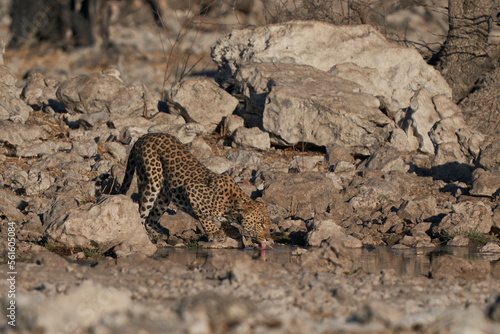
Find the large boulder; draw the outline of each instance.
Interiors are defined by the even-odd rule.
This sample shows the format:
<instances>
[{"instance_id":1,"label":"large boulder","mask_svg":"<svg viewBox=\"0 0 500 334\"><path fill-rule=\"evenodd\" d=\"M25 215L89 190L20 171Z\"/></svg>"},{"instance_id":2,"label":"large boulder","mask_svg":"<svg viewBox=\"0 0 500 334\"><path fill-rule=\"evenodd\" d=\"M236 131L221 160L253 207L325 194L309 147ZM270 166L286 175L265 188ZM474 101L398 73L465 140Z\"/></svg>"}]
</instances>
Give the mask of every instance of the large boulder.
<instances>
[{"instance_id":1,"label":"large boulder","mask_svg":"<svg viewBox=\"0 0 500 334\"><path fill-rule=\"evenodd\" d=\"M24 215L19 208L23 200L23 199L17 196L11 191L7 190L3 187L0 190L0 210L1 214L5 219L19 223L23 222Z\"/></svg>"},{"instance_id":2,"label":"large boulder","mask_svg":"<svg viewBox=\"0 0 500 334\"><path fill-rule=\"evenodd\" d=\"M56 95L56 91L60 84L60 82L56 79L51 77L47 77L42 74L37 72L33 72L28 76L26 84L22 91L21 96L27 104L32 105L36 105L40 106L45 105L53 105L57 99Z\"/></svg>"},{"instance_id":3,"label":"large boulder","mask_svg":"<svg viewBox=\"0 0 500 334\"><path fill-rule=\"evenodd\" d=\"M500 173L496 173L489 171L487 171L481 168L476 168L472 174L472 189L470 190L470 194L476 196L495 196L496 194L500 194Z\"/></svg>"},{"instance_id":4,"label":"large boulder","mask_svg":"<svg viewBox=\"0 0 500 334\"><path fill-rule=\"evenodd\" d=\"M107 112L114 114L125 116L140 116L151 117L158 113L158 101L153 99L146 87L143 85L130 86L128 87L124 85L117 70L107 69L102 73L84 74L64 81L59 87L56 92L57 98L70 113L90 114L100 112Z\"/></svg>"},{"instance_id":5,"label":"large boulder","mask_svg":"<svg viewBox=\"0 0 500 334\"><path fill-rule=\"evenodd\" d=\"M195 122L203 125L208 133L215 131L218 125L224 117L228 117L236 108L238 104L238 100L219 87L209 79L203 78L201 79L189 79L181 82L172 88L171 94L169 100L171 105L170 112L174 114L180 114L187 122Z\"/></svg>"},{"instance_id":6,"label":"large boulder","mask_svg":"<svg viewBox=\"0 0 500 334\"><path fill-rule=\"evenodd\" d=\"M481 152L479 156L478 165L484 168L485 170L493 172L500 175L500 137L499 139L494 140L483 149L482 148Z\"/></svg>"},{"instance_id":7,"label":"large boulder","mask_svg":"<svg viewBox=\"0 0 500 334\"><path fill-rule=\"evenodd\" d=\"M29 196L38 194L43 191L48 189L52 184L54 182L54 178L50 176L49 171L41 171L34 168L27 171L13 164L7 166L3 172L4 180L9 185L10 189L14 190L18 192L24 193Z\"/></svg>"},{"instance_id":8,"label":"large boulder","mask_svg":"<svg viewBox=\"0 0 500 334\"><path fill-rule=\"evenodd\" d=\"M443 94L451 98L451 90L442 76L433 68L427 64L417 50L403 47L388 41L375 29L369 25L344 26L312 21L294 21L290 22L232 31L229 35L220 39L212 50L212 57L219 67L217 80L222 83L229 82L243 63L289 63L310 65L324 71L329 71L334 75L357 82L364 92L383 97L389 110L394 111L409 106L411 98L418 89L425 88L433 95Z\"/></svg>"},{"instance_id":9,"label":"large boulder","mask_svg":"<svg viewBox=\"0 0 500 334\"><path fill-rule=\"evenodd\" d=\"M0 65L0 120L10 120L18 123L22 123L26 122L32 109L22 100L19 97L19 89L15 86L17 79L13 72L7 66Z\"/></svg>"},{"instance_id":10,"label":"large boulder","mask_svg":"<svg viewBox=\"0 0 500 334\"><path fill-rule=\"evenodd\" d=\"M251 128L247 128L241 127L236 130L234 134L234 142L242 147L247 148L254 148L260 150L268 150L271 146L270 141L269 134L260 130L259 128L255 127Z\"/></svg>"},{"instance_id":11,"label":"large boulder","mask_svg":"<svg viewBox=\"0 0 500 334\"><path fill-rule=\"evenodd\" d=\"M124 289L118 289L111 287L103 287L101 284L95 283L91 280L85 280L75 287L71 286L65 293L44 295L45 294L30 294L24 290L20 294L17 301L19 309L21 310L19 325L21 331L36 328L44 332L53 333L72 331L92 328L112 315L120 314L127 311L131 307L132 303L131 292Z\"/></svg>"},{"instance_id":12,"label":"large boulder","mask_svg":"<svg viewBox=\"0 0 500 334\"><path fill-rule=\"evenodd\" d=\"M311 230L307 233L306 242L308 246L320 246L322 242L330 238L336 238L342 241L345 248L361 248L363 243L359 240L349 235L346 235L345 231L342 227L338 225L332 220L314 220L311 225Z\"/></svg>"},{"instance_id":13,"label":"large boulder","mask_svg":"<svg viewBox=\"0 0 500 334\"><path fill-rule=\"evenodd\" d=\"M373 171L380 171L385 173L388 172L393 171L408 172L409 166L405 164L401 153L395 148L390 146L386 146L379 149L371 156L367 159L358 167L360 170Z\"/></svg>"},{"instance_id":14,"label":"large boulder","mask_svg":"<svg viewBox=\"0 0 500 334\"><path fill-rule=\"evenodd\" d=\"M29 125L18 123L13 122L8 120L0 120L0 143L17 150L19 148L25 147L32 144L34 142L40 140L46 140L50 135L42 126L36 125Z\"/></svg>"},{"instance_id":15,"label":"large boulder","mask_svg":"<svg viewBox=\"0 0 500 334\"><path fill-rule=\"evenodd\" d=\"M491 207L481 201L476 201L472 202L465 202L457 203L452 205L452 211L444 217L440 223L432 228L432 231L435 236L454 236L459 234L476 233L489 233L493 225L493 215Z\"/></svg>"},{"instance_id":16,"label":"large boulder","mask_svg":"<svg viewBox=\"0 0 500 334\"><path fill-rule=\"evenodd\" d=\"M359 86L351 81L331 76L310 66L287 64L247 64L240 67L236 77L237 91L250 98L247 104L247 113L262 115L262 126L271 136L271 140L274 144L287 146L302 143L309 143L319 146L337 144L347 147L351 153L368 156L374 152L389 136L391 120L378 109L380 103L375 97L359 92Z\"/></svg>"},{"instance_id":17,"label":"large boulder","mask_svg":"<svg viewBox=\"0 0 500 334\"><path fill-rule=\"evenodd\" d=\"M306 173L294 174L292 178L289 173L264 173L265 187L263 194L263 201L267 204L268 208L281 212L282 216L301 218L305 220L315 217L315 215L326 212L336 197L340 196L339 191L334 189L332 181L325 176L315 173Z\"/></svg>"},{"instance_id":18,"label":"large boulder","mask_svg":"<svg viewBox=\"0 0 500 334\"><path fill-rule=\"evenodd\" d=\"M413 185L407 184L402 184L401 180L392 180L385 178L374 177L366 180L366 181L355 187L356 194L348 201L356 211L360 213L365 212L373 212L379 210L384 206L390 204L398 207L401 202L406 189L410 188Z\"/></svg>"},{"instance_id":19,"label":"large boulder","mask_svg":"<svg viewBox=\"0 0 500 334\"><path fill-rule=\"evenodd\" d=\"M437 177L443 179L459 179L470 172L466 166L478 157L480 143L485 139L482 135L469 129L464 121L459 107L445 95L434 95L426 89L419 89L412 97L408 108L402 109L395 113L395 120L399 127L405 131L407 138L407 150L418 150L428 154L435 155L432 162L432 166L445 166L449 164L456 167L440 169Z\"/></svg>"},{"instance_id":20,"label":"large boulder","mask_svg":"<svg viewBox=\"0 0 500 334\"><path fill-rule=\"evenodd\" d=\"M485 138L481 133L469 128L467 123L463 119L461 110L455 103L448 98L442 95L437 95L432 98L432 102L439 119L424 136L430 138L434 147L435 156L432 162L433 166L440 166L451 163L470 164L479 157L480 147ZM450 175L452 179L459 179L464 174L464 170L458 170L454 175Z\"/></svg>"},{"instance_id":21,"label":"large boulder","mask_svg":"<svg viewBox=\"0 0 500 334\"><path fill-rule=\"evenodd\" d=\"M101 252L105 252L113 248L119 257L137 252L147 255L151 255L156 251L156 247L151 243L145 230L141 224L137 204L123 194L105 198L93 205L86 205L72 210L60 209L54 202L51 209L44 217L47 228L44 233L46 237L53 241L58 245L68 249L96 249ZM69 206L63 200L60 205Z\"/></svg>"}]
</instances>

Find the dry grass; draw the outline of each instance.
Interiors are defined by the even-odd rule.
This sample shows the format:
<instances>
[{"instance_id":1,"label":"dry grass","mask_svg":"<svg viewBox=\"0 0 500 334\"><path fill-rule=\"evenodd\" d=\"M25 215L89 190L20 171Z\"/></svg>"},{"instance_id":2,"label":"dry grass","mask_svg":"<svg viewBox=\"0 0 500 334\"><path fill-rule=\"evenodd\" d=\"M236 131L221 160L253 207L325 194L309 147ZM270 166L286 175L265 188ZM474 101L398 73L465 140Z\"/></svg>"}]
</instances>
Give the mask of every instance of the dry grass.
<instances>
[{"instance_id":1,"label":"dry grass","mask_svg":"<svg viewBox=\"0 0 500 334\"><path fill-rule=\"evenodd\" d=\"M64 120L60 118L58 119L40 110L38 111L31 111L28 119L25 124L30 125L34 125L43 126L45 130L47 130L51 136L50 139L55 140L66 141L66 142L70 141L68 134L69 128L66 124Z\"/></svg>"}]
</instances>

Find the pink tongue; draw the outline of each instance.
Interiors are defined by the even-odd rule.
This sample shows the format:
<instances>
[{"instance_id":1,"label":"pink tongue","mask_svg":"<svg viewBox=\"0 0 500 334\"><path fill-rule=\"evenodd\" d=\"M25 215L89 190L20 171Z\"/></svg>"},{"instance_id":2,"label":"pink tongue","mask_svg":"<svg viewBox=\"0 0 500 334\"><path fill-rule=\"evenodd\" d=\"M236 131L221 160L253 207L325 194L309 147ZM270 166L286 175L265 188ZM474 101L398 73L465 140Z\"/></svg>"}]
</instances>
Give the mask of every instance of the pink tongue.
<instances>
[{"instance_id":1,"label":"pink tongue","mask_svg":"<svg viewBox=\"0 0 500 334\"><path fill-rule=\"evenodd\" d=\"M265 250L267 245L265 244L267 243L261 243L260 246L259 250L260 249L261 250Z\"/></svg>"}]
</instances>

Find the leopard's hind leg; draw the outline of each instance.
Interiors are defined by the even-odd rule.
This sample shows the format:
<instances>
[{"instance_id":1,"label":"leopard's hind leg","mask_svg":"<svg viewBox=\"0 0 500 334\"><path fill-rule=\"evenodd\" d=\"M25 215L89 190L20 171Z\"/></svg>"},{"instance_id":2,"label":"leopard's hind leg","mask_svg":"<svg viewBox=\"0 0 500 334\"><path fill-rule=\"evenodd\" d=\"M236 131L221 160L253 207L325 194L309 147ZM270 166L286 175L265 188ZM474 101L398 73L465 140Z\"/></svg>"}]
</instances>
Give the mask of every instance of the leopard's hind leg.
<instances>
[{"instance_id":1,"label":"leopard's hind leg","mask_svg":"<svg viewBox=\"0 0 500 334\"><path fill-rule=\"evenodd\" d=\"M159 222L159 220L162 216L167 210L172 198L170 193L165 183L161 188L161 189L154 203L154 205L146 219L146 225L152 229L160 235L162 239L165 239L168 234L168 229L165 229Z\"/></svg>"},{"instance_id":2,"label":"leopard's hind leg","mask_svg":"<svg viewBox=\"0 0 500 334\"><path fill-rule=\"evenodd\" d=\"M162 168L157 157L150 157L141 164L138 164L137 171L137 179L139 194L139 211L142 223L146 230L156 236L157 236L157 232L149 228L148 219L154 208L162 187L163 182L162 177ZM146 167L147 166L155 166L154 168Z\"/></svg>"}]
</instances>

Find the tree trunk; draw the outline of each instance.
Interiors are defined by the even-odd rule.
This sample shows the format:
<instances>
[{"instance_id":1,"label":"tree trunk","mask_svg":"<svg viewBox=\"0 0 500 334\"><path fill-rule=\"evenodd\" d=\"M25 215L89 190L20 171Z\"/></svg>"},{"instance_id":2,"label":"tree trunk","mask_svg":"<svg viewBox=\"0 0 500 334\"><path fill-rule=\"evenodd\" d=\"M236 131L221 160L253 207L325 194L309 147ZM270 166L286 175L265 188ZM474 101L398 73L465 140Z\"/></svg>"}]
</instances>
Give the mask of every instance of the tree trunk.
<instances>
[{"instance_id":1,"label":"tree trunk","mask_svg":"<svg viewBox=\"0 0 500 334\"><path fill-rule=\"evenodd\" d=\"M499 0L448 0L449 20L449 29L447 38L437 57L436 65L452 89L454 102L458 102L467 96L471 92L476 81L492 69L498 59L500 49L498 45L488 45L488 38L493 20L500 8Z\"/></svg>"}]
</instances>

